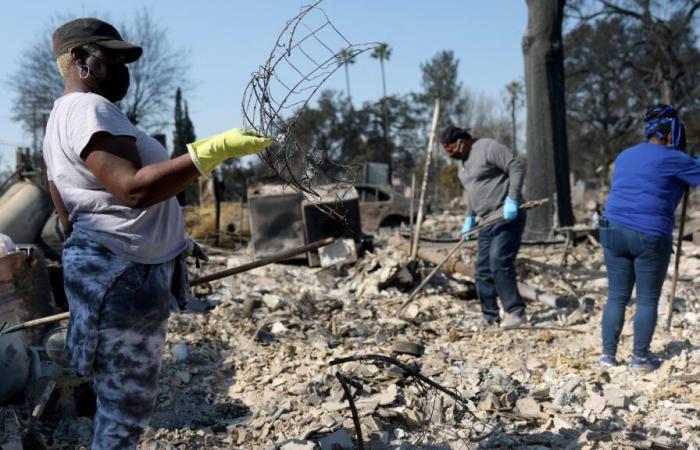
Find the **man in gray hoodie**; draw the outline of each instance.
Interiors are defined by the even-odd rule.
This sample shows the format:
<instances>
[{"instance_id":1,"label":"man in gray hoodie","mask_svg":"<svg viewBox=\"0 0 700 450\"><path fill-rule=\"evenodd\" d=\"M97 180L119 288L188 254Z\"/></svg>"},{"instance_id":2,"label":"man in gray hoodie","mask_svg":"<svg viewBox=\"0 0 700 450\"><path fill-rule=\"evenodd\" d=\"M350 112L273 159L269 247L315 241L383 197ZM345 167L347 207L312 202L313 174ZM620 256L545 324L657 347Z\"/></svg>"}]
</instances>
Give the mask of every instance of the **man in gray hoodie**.
<instances>
[{"instance_id":1,"label":"man in gray hoodie","mask_svg":"<svg viewBox=\"0 0 700 450\"><path fill-rule=\"evenodd\" d=\"M441 140L447 154L458 161L460 181L467 193L469 203L461 234L469 233L478 220L490 219L500 214L505 220L483 229L478 233L478 254L476 264L476 287L482 310L481 325L485 327L500 323L500 316L496 296L500 297L505 314L501 327L508 328L525 324L525 304L518 291L514 263L520 246L526 218L524 213L517 210L522 201L522 188L525 176L525 166L509 148L495 140L486 138L475 139L466 130L450 125L442 133Z\"/></svg>"}]
</instances>

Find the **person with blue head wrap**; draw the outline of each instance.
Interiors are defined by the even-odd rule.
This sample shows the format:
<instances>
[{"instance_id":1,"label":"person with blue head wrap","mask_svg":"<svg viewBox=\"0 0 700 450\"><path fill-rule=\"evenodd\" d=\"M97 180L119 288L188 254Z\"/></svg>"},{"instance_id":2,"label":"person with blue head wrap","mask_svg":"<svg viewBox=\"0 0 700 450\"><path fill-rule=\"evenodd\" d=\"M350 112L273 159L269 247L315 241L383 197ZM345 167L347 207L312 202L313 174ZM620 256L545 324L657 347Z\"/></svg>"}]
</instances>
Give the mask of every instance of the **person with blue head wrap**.
<instances>
[{"instance_id":1,"label":"person with blue head wrap","mask_svg":"<svg viewBox=\"0 0 700 450\"><path fill-rule=\"evenodd\" d=\"M603 247L608 276L608 299L602 316L602 353L600 364L606 366L618 365L616 355L620 334L624 323L625 309L636 284L637 293L631 368L636 372L645 373L658 368L662 362L650 356L650 346L657 319L658 302L670 259L675 210L686 189L700 185L700 164L685 152L686 142L685 128L677 112L671 105L660 104L649 107L644 119L644 142L624 150L616 157L611 190L599 228L600 241Z\"/></svg>"},{"instance_id":2,"label":"person with blue head wrap","mask_svg":"<svg viewBox=\"0 0 700 450\"><path fill-rule=\"evenodd\" d=\"M685 150L686 144L685 127L675 109L670 105L661 104L650 107L645 116L644 136L648 139L655 137L662 140L666 139L670 139L670 147L679 150Z\"/></svg>"}]
</instances>

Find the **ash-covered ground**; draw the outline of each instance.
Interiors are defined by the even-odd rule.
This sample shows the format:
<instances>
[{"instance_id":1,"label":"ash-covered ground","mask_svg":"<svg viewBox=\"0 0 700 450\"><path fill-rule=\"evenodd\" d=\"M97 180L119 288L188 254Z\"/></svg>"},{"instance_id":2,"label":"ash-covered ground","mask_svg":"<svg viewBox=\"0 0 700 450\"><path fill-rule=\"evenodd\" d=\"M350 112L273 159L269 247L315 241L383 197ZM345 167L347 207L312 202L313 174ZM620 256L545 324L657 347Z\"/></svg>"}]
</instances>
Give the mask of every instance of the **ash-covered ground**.
<instances>
[{"instance_id":1,"label":"ash-covered ground","mask_svg":"<svg viewBox=\"0 0 700 450\"><path fill-rule=\"evenodd\" d=\"M697 299L700 276L700 247L685 241L671 334L663 332L672 266L664 286L659 321L651 349L665 361L658 372L636 376L625 366L599 369L601 314L607 287L601 249L594 238L583 238L575 245L524 245L518 266L520 280L545 292L565 296L569 305L556 309L538 302L528 302L528 327L514 330L478 330L479 308L470 278L459 275L438 275L414 304L399 312L410 291L405 278L394 275L408 263L407 240L394 231L383 230L374 251L366 253L356 264L320 269L298 264L274 264L195 289L198 298L218 302L211 311L178 313L171 316L156 412L139 448L144 449L311 449L356 448L357 438L351 412L336 372L349 379L366 449L443 449L480 448L567 449L700 448L700 303ZM90 447L91 418L44 419L37 428L50 449ZM247 252L210 249L210 262L192 271L195 276L242 264L251 260ZM445 213L427 222L427 233L458 229L462 217ZM630 302L619 358L629 362L635 301ZM407 365L409 372L387 362L368 360L331 365L332 359L368 355L385 355ZM422 357L393 352L398 342L424 346ZM13 417L7 407L2 413L8 443L12 440ZM412 376L416 372L449 391L451 396ZM473 262L475 243L469 243L459 257ZM425 244L448 249L450 244ZM431 265L418 268L426 274Z\"/></svg>"}]
</instances>

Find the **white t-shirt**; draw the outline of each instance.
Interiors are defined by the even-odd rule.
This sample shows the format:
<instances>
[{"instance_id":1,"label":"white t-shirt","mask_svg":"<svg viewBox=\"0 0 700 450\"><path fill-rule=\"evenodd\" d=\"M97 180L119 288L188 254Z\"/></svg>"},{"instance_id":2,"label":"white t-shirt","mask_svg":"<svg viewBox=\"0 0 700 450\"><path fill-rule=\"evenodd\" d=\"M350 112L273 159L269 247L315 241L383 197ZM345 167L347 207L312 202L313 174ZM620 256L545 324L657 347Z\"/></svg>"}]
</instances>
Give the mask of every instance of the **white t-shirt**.
<instances>
[{"instance_id":1,"label":"white t-shirt","mask_svg":"<svg viewBox=\"0 0 700 450\"><path fill-rule=\"evenodd\" d=\"M118 107L102 96L92 93L70 93L56 100L48 120L43 146L43 154L47 169L48 179L54 182L69 213L69 217L74 227L86 233L94 240L125 259L141 264L158 264L174 259L185 247L184 221L180 207L175 197L145 208L135 209L121 204L94 175L80 156L93 134L97 132L107 132L115 136L133 136L136 140L136 144L143 166L169 160L168 151L156 140L132 124Z\"/></svg>"}]
</instances>

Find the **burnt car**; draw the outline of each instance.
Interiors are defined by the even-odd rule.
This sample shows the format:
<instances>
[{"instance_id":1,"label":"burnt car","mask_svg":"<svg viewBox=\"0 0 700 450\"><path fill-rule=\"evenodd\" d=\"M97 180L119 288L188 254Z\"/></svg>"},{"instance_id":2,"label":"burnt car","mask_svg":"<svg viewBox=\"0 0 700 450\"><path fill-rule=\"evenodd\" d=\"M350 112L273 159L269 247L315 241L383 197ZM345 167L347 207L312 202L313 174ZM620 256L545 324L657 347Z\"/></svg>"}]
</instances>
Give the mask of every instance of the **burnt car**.
<instances>
[{"instance_id":1,"label":"burnt car","mask_svg":"<svg viewBox=\"0 0 700 450\"><path fill-rule=\"evenodd\" d=\"M365 184L355 184L355 188L358 194L361 217L362 228L368 231L374 231L381 227L390 227L399 226L403 223L409 223L411 212L411 200L389 185ZM417 213L417 209L414 204L413 212L414 218Z\"/></svg>"}]
</instances>

